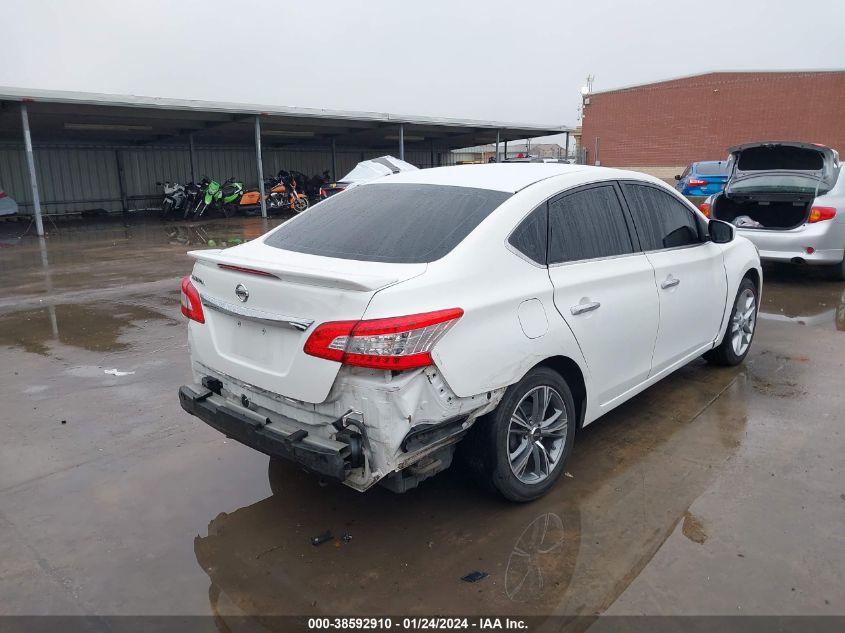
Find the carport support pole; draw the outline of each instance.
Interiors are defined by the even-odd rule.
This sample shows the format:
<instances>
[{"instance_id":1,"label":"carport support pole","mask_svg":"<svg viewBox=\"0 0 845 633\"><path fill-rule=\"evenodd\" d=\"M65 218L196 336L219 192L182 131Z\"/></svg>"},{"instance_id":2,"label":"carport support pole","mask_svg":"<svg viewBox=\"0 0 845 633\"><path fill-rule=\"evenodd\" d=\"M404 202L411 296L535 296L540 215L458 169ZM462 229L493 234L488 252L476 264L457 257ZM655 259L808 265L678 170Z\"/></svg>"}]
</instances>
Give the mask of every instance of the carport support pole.
<instances>
[{"instance_id":1,"label":"carport support pole","mask_svg":"<svg viewBox=\"0 0 845 633\"><path fill-rule=\"evenodd\" d=\"M129 211L125 180L125 174L122 156L122 150L117 149L115 154L118 178L118 182L121 199L122 211L124 222L126 222L126 217Z\"/></svg>"},{"instance_id":2,"label":"carport support pole","mask_svg":"<svg viewBox=\"0 0 845 633\"><path fill-rule=\"evenodd\" d=\"M503 160L507 161L507 150L508 142L506 139L504 142L504 155Z\"/></svg>"},{"instance_id":3,"label":"carport support pole","mask_svg":"<svg viewBox=\"0 0 845 633\"><path fill-rule=\"evenodd\" d=\"M400 124L399 129L399 159L404 161L404 125Z\"/></svg>"},{"instance_id":4,"label":"carport support pole","mask_svg":"<svg viewBox=\"0 0 845 633\"><path fill-rule=\"evenodd\" d=\"M500 162L499 155L500 133L498 129L496 135L495 153L496 159L495 157L495 162Z\"/></svg>"},{"instance_id":5,"label":"carport support pole","mask_svg":"<svg viewBox=\"0 0 845 633\"><path fill-rule=\"evenodd\" d=\"M569 160L569 147L570 133L567 131L565 134L565 159Z\"/></svg>"},{"instance_id":6,"label":"carport support pole","mask_svg":"<svg viewBox=\"0 0 845 633\"><path fill-rule=\"evenodd\" d=\"M263 165L261 149L261 138L260 115L256 115L254 124L255 128L255 142L257 166L259 190L260 194L261 214L261 218L267 218L267 210L266 206L265 193L263 169Z\"/></svg>"},{"instance_id":7,"label":"carport support pole","mask_svg":"<svg viewBox=\"0 0 845 633\"><path fill-rule=\"evenodd\" d=\"M190 172L191 174L191 182L196 182L195 167L195 159L194 140L194 136L192 132L188 137L189 143Z\"/></svg>"},{"instance_id":8,"label":"carport support pole","mask_svg":"<svg viewBox=\"0 0 845 633\"><path fill-rule=\"evenodd\" d=\"M336 140L333 136L331 139L331 169L332 181L337 181L336 151Z\"/></svg>"},{"instance_id":9,"label":"carport support pole","mask_svg":"<svg viewBox=\"0 0 845 633\"><path fill-rule=\"evenodd\" d=\"M41 213L40 198L38 188L34 161L34 157L26 103L21 103L21 112L26 158L30 180L37 236L44 237L44 231Z\"/></svg>"}]
</instances>

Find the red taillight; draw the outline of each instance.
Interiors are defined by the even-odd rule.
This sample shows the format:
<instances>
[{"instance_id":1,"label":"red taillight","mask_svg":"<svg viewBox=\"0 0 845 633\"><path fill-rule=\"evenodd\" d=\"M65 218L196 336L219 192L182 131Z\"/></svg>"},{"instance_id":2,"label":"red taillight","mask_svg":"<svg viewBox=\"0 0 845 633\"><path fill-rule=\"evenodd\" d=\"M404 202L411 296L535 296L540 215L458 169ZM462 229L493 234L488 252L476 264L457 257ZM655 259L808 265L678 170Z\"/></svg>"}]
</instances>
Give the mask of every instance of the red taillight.
<instances>
[{"instance_id":1,"label":"red taillight","mask_svg":"<svg viewBox=\"0 0 845 633\"><path fill-rule=\"evenodd\" d=\"M699 205L699 209L705 217L710 218L711 216L711 203L705 201Z\"/></svg>"},{"instance_id":2,"label":"red taillight","mask_svg":"<svg viewBox=\"0 0 845 633\"><path fill-rule=\"evenodd\" d=\"M7 197L7 195L4 191L0 190L0 199Z\"/></svg>"},{"instance_id":3,"label":"red taillight","mask_svg":"<svg viewBox=\"0 0 845 633\"><path fill-rule=\"evenodd\" d=\"M191 282L188 275L182 280L181 287L181 310L183 315L190 319L201 323L205 323L204 316L199 293Z\"/></svg>"},{"instance_id":4,"label":"red taillight","mask_svg":"<svg viewBox=\"0 0 845 633\"><path fill-rule=\"evenodd\" d=\"M699 187L707 185L709 183L705 180L704 180L692 178L688 180L688 186L695 187Z\"/></svg>"},{"instance_id":5,"label":"red taillight","mask_svg":"<svg viewBox=\"0 0 845 633\"><path fill-rule=\"evenodd\" d=\"M262 270L239 266L219 263L218 266L220 268L237 272L261 276L272 277L277 277L273 274Z\"/></svg>"},{"instance_id":6,"label":"red taillight","mask_svg":"<svg viewBox=\"0 0 845 633\"><path fill-rule=\"evenodd\" d=\"M391 370L404 370L433 364L431 353L432 348L463 314L463 310L458 308L398 317L358 321L345 321L324 323L316 328L305 343L304 352L310 355L355 366Z\"/></svg>"},{"instance_id":7,"label":"red taillight","mask_svg":"<svg viewBox=\"0 0 845 633\"><path fill-rule=\"evenodd\" d=\"M813 223L833 219L836 215L836 209L831 207L813 207L810 212L808 223Z\"/></svg>"},{"instance_id":8,"label":"red taillight","mask_svg":"<svg viewBox=\"0 0 845 633\"><path fill-rule=\"evenodd\" d=\"M327 197L327 193L325 189L324 188L320 188L319 191L319 195L321 198L326 197Z\"/></svg>"}]
</instances>

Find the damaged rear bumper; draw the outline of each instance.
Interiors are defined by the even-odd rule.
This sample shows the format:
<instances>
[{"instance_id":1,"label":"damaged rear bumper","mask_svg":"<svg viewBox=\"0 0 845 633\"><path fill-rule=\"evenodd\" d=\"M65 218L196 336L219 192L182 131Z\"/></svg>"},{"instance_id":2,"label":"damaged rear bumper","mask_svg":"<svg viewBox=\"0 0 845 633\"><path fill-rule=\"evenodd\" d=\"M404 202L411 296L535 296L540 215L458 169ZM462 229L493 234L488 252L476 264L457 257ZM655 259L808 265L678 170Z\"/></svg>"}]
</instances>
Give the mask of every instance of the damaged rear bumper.
<instances>
[{"instance_id":1,"label":"damaged rear bumper","mask_svg":"<svg viewBox=\"0 0 845 633\"><path fill-rule=\"evenodd\" d=\"M308 431L281 420L272 421L244 407L238 407L206 388L186 385L179 388L179 397L182 408L232 439L272 457L279 457L292 461L321 476L340 482L345 480L351 464L351 448L349 444L326 438L309 435Z\"/></svg>"}]
</instances>

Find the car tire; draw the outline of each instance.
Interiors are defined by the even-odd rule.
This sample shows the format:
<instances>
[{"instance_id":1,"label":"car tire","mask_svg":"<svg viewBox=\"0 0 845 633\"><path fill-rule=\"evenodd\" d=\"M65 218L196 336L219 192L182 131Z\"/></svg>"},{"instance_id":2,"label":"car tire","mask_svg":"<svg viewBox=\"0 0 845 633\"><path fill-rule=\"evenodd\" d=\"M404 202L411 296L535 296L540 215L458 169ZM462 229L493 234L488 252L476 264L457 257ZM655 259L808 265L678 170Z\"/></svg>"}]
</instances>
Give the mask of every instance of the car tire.
<instances>
[{"instance_id":1,"label":"car tire","mask_svg":"<svg viewBox=\"0 0 845 633\"><path fill-rule=\"evenodd\" d=\"M704 354L704 358L712 364L722 366L735 366L743 362L749 351L756 331L758 305L758 296L757 287L747 276L741 282L731 310L731 316L723 339L718 346ZM753 300L753 304L749 304L749 299Z\"/></svg>"},{"instance_id":2,"label":"car tire","mask_svg":"<svg viewBox=\"0 0 845 633\"><path fill-rule=\"evenodd\" d=\"M571 391L565 380L555 371L547 367L537 367L529 372L520 382L508 388L496 409L475 423L461 448L466 462L476 479L485 487L495 491L510 501L527 502L541 497L551 489L564 471L564 466L571 452L578 418ZM535 410L535 396L538 404Z\"/></svg>"}]
</instances>

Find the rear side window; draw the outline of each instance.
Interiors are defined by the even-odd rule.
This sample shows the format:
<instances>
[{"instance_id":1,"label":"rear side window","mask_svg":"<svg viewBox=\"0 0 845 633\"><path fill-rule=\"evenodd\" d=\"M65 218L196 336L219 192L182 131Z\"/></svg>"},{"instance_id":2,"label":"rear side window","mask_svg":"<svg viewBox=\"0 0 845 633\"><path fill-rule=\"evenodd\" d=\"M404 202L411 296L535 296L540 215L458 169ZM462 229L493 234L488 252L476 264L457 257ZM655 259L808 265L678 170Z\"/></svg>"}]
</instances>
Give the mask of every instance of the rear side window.
<instances>
[{"instance_id":1,"label":"rear side window","mask_svg":"<svg viewBox=\"0 0 845 633\"><path fill-rule=\"evenodd\" d=\"M498 191L452 186L403 183L380 183L355 187L321 202L288 222L265 239L265 243L277 248L309 254L344 259L392 263L429 263L446 255L512 194Z\"/></svg>"},{"instance_id":2,"label":"rear side window","mask_svg":"<svg viewBox=\"0 0 845 633\"><path fill-rule=\"evenodd\" d=\"M822 152L807 148L773 145L753 147L742 150L738 160L737 168L742 171L769 170L801 170L818 171L824 168L824 157Z\"/></svg>"},{"instance_id":3,"label":"rear side window","mask_svg":"<svg viewBox=\"0 0 845 633\"><path fill-rule=\"evenodd\" d=\"M623 191L634 219L643 250L647 251L684 246L701 242L699 226L692 211L672 195L651 186L623 183Z\"/></svg>"},{"instance_id":4,"label":"rear side window","mask_svg":"<svg viewBox=\"0 0 845 633\"><path fill-rule=\"evenodd\" d=\"M546 261L547 235L547 215L546 204L543 204L522 221L509 237L508 242L514 248L536 263L545 265Z\"/></svg>"},{"instance_id":5,"label":"rear side window","mask_svg":"<svg viewBox=\"0 0 845 633\"><path fill-rule=\"evenodd\" d=\"M567 194L549 203L549 231L548 258L549 264L613 256L632 253L634 249L621 204L613 185L590 187L590 188Z\"/></svg>"}]
</instances>

